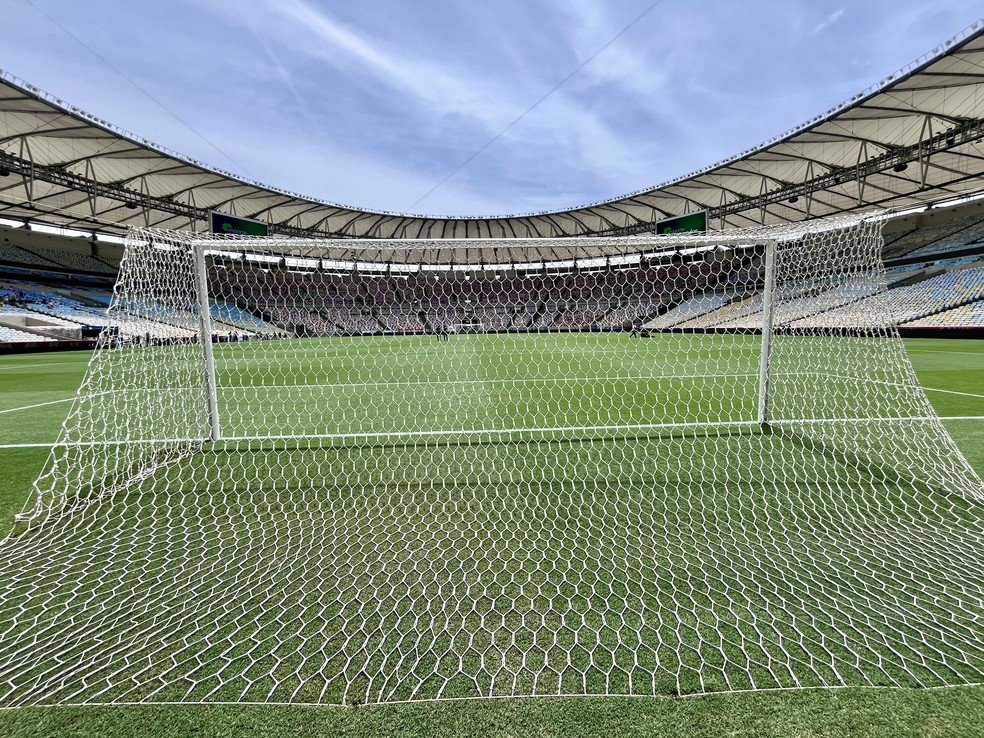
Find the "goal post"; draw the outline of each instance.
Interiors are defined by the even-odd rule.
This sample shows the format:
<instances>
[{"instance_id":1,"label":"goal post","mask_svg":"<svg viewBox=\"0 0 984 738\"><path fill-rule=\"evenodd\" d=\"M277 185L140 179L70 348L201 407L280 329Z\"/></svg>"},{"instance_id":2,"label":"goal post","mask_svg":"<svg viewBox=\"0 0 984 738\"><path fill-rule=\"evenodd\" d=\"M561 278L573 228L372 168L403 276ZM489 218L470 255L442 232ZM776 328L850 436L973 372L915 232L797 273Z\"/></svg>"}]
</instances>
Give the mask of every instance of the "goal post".
<instances>
[{"instance_id":1,"label":"goal post","mask_svg":"<svg viewBox=\"0 0 984 738\"><path fill-rule=\"evenodd\" d=\"M215 364L212 345L212 321L205 258L205 242L192 242L191 246L195 267L195 289L198 302L199 324L199 339L202 345L205 382L205 396L209 426L209 436L212 441L218 441L221 436L221 430L218 406Z\"/></svg>"},{"instance_id":2,"label":"goal post","mask_svg":"<svg viewBox=\"0 0 984 738\"><path fill-rule=\"evenodd\" d=\"M765 426L769 421L769 389L773 333L774 327L774 307L776 244L775 240L767 240L765 244L764 267L762 277L762 312L761 327L762 345L759 378L759 392L758 421L760 426Z\"/></svg>"},{"instance_id":3,"label":"goal post","mask_svg":"<svg viewBox=\"0 0 984 738\"><path fill-rule=\"evenodd\" d=\"M203 703L361 704L456 698L565 695L675 695L767 689L891 686L943 687L984 682L983 483L957 450L917 381L892 317L879 220L842 218L733 232L615 238L388 241L212 237L143 228L130 232L110 311L121 338L100 341L59 438L13 533L0 544L0 705Z\"/></svg>"}]
</instances>

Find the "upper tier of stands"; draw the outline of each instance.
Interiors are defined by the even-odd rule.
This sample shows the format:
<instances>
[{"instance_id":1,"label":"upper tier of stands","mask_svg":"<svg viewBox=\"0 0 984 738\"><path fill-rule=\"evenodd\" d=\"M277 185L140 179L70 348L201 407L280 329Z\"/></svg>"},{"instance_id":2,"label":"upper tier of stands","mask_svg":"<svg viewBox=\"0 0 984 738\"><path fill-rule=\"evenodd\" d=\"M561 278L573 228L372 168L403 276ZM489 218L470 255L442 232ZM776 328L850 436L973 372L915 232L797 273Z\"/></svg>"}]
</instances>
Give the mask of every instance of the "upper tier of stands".
<instances>
[{"instance_id":1,"label":"upper tier of stands","mask_svg":"<svg viewBox=\"0 0 984 738\"><path fill-rule=\"evenodd\" d=\"M60 270L100 274L115 276L120 266L98 257L73 251L34 246L30 247L14 244L7 241L0 241L0 262L31 267L55 268Z\"/></svg>"}]
</instances>

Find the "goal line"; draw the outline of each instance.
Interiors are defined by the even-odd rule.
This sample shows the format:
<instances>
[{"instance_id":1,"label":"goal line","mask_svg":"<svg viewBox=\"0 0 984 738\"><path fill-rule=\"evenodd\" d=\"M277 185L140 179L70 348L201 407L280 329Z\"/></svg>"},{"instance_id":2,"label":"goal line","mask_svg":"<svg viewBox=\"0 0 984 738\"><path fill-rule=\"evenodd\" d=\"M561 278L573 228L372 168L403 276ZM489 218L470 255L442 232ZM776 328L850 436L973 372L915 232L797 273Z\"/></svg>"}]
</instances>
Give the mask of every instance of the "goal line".
<instances>
[{"instance_id":1,"label":"goal line","mask_svg":"<svg viewBox=\"0 0 984 738\"><path fill-rule=\"evenodd\" d=\"M342 433L247 435L228 435L215 442L203 437L177 437L165 439L167 443L216 445L253 442L352 441L387 439L402 440L444 438L469 439L476 442L483 437L504 437L530 435L552 435L568 436L580 434L605 434L628 435L650 431L697 429L707 429L709 433L719 429L762 429L763 425L757 420L739 421L666 422L662 423L584 426L525 427L368 432ZM794 428L798 426L878 423L927 422L938 420L984 420L984 416L887 416L883 417L809 418L790 420L772 420L767 425L772 428ZM109 439L100 441L58 441L47 443L0 444L0 449L75 447L117 447L131 445L160 445L163 439L144 439L116 440Z\"/></svg>"}]
</instances>

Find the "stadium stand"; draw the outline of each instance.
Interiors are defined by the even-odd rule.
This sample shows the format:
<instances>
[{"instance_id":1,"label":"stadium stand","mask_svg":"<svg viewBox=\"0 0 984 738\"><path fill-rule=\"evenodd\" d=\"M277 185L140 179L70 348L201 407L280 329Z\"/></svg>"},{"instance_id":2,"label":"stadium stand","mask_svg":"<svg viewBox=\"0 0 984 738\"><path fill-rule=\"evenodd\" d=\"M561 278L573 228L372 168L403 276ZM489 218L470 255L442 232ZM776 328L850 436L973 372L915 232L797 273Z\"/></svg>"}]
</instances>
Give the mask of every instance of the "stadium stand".
<instances>
[{"instance_id":1,"label":"stadium stand","mask_svg":"<svg viewBox=\"0 0 984 738\"><path fill-rule=\"evenodd\" d=\"M115 275L119 269L95 257L71 251L63 251L47 248L21 248L52 263L74 270L85 272L94 272Z\"/></svg>"},{"instance_id":2,"label":"stadium stand","mask_svg":"<svg viewBox=\"0 0 984 738\"><path fill-rule=\"evenodd\" d=\"M911 321L905 324L909 327L945 328L970 328L984 326L984 299L973 302L948 310Z\"/></svg>"},{"instance_id":3,"label":"stadium stand","mask_svg":"<svg viewBox=\"0 0 984 738\"><path fill-rule=\"evenodd\" d=\"M942 255L957 249L979 243L984 236L984 222L972 216L960 219L958 230L945 233L932 242L905 253L907 257ZM949 229L937 229L944 232Z\"/></svg>"},{"instance_id":4,"label":"stadium stand","mask_svg":"<svg viewBox=\"0 0 984 738\"><path fill-rule=\"evenodd\" d=\"M961 265L971 264L975 262L981 261L981 257L975 256L967 256L963 257L959 257L943 259L933 263L932 266L939 268Z\"/></svg>"},{"instance_id":5,"label":"stadium stand","mask_svg":"<svg viewBox=\"0 0 984 738\"><path fill-rule=\"evenodd\" d=\"M0 343L19 344L48 343L57 343L56 339L49 337L45 337L0 325Z\"/></svg>"},{"instance_id":6,"label":"stadium stand","mask_svg":"<svg viewBox=\"0 0 984 738\"><path fill-rule=\"evenodd\" d=\"M277 268L252 270L246 283L243 270L218 270L211 283L213 332L219 339L238 340L250 338L470 331L683 330L758 329L761 320L762 302L759 264L752 256L723 255L687 263L657 264L633 269L601 268L585 272L550 273L516 270L466 280L423 273L402 275ZM984 207L946 219L902 223L886 236L887 286L849 281L843 283L786 285L775 316L777 324L796 328L843 327L873 311L904 328L984 327L979 304L984 295ZM142 306L143 320L121 324L106 316L113 277L120 264L119 249L83 253L78 238L63 239L68 246L56 249L57 237L19 231L0 242L0 303L6 304L0 316L11 340L67 338L110 328L128 339L166 340L194 335L197 328L153 306ZM300 289L310 296L307 307L285 301ZM14 323L39 320L47 324L19 327Z\"/></svg>"},{"instance_id":7,"label":"stadium stand","mask_svg":"<svg viewBox=\"0 0 984 738\"><path fill-rule=\"evenodd\" d=\"M865 298L879 290L880 285L854 278L835 285L823 285L807 284L788 288L782 302L778 305L773 319L777 325L786 325L802 318L831 310ZM751 330L761 326L762 301L760 295L743 302L740 314L736 317L720 311L707 314L703 327L725 328Z\"/></svg>"},{"instance_id":8,"label":"stadium stand","mask_svg":"<svg viewBox=\"0 0 984 738\"><path fill-rule=\"evenodd\" d=\"M711 311L681 323L679 327L688 329L717 327L742 317L762 311L762 297L758 294L745 296Z\"/></svg>"},{"instance_id":9,"label":"stadium stand","mask_svg":"<svg viewBox=\"0 0 984 738\"><path fill-rule=\"evenodd\" d=\"M984 232L984 219L978 213L940 222L927 222L893 240L886 239L885 253L887 258L911 257L942 253L976 241Z\"/></svg>"},{"instance_id":10,"label":"stadium stand","mask_svg":"<svg viewBox=\"0 0 984 738\"><path fill-rule=\"evenodd\" d=\"M38 254L4 240L0 244L0 261L12 264L19 264L31 266L39 266L48 268L61 265L45 258Z\"/></svg>"},{"instance_id":11,"label":"stadium stand","mask_svg":"<svg viewBox=\"0 0 984 738\"><path fill-rule=\"evenodd\" d=\"M187 325L158 306L142 305L139 310L147 317L122 321L105 314L111 299L110 293L88 290L75 293L80 299L53 288L30 282L0 284L0 321L29 321L33 329L46 332L54 337L79 339L82 330L112 328L125 337L163 340L177 338L186 338L197 334L197 327ZM236 338L279 333L275 327L233 306L213 304L213 332L220 337Z\"/></svg>"},{"instance_id":12,"label":"stadium stand","mask_svg":"<svg viewBox=\"0 0 984 738\"><path fill-rule=\"evenodd\" d=\"M248 333L275 335L281 332L274 326L232 304L226 303L216 303L211 306L212 319L220 326L227 326Z\"/></svg>"},{"instance_id":13,"label":"stadium stand","mask_svg":"<svg viewBox=\"0 0 984 738\"><path fill-rule=\"evenodd\" d=\"M848 327L859 324L860 319L865 315L869 321L876 315L886 324L900 324L947 310L984 297L984 268L959 268L950 270L913 285L901 286L813 316L791 322L793 328L831 327Z\"/></svg>"},{"instance_id":14,"label":"stadium stand","mask_svg":"<svg viewBox=\"0 0 984 738\"><path fill-rule=\"evenodd\" d=\"M729 298L723 294L703 294L688 299L660 316L646 323L645 328L657 330L671 328L721 308Z\"/></svg>"}]
</instances>

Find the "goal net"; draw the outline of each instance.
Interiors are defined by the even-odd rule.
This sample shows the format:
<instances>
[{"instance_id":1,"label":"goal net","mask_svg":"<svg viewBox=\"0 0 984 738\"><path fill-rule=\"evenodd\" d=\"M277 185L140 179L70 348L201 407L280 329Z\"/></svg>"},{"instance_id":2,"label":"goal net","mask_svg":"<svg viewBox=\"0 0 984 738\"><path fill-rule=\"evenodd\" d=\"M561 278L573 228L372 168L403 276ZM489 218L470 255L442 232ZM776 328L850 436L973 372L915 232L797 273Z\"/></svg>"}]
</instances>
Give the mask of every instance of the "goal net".
<instances>
[{"instance_id":1,"label":"goal net","mask_svg":"<svg viewBox=\"0 0 984 738\"><path fill-rule=\"evenodd\" d=\"M878 221L840 220L723 234L525 241L317 241L211 238L148 230L131 231L110 314L121 329L97 347L62 434L12 534L0 544L0 706L156 702L353 703L525 695L659 695L834 686L946 686L984 682L984 487L945 431L913 374L891 315Z\"/></svg>"}]
</instances>

